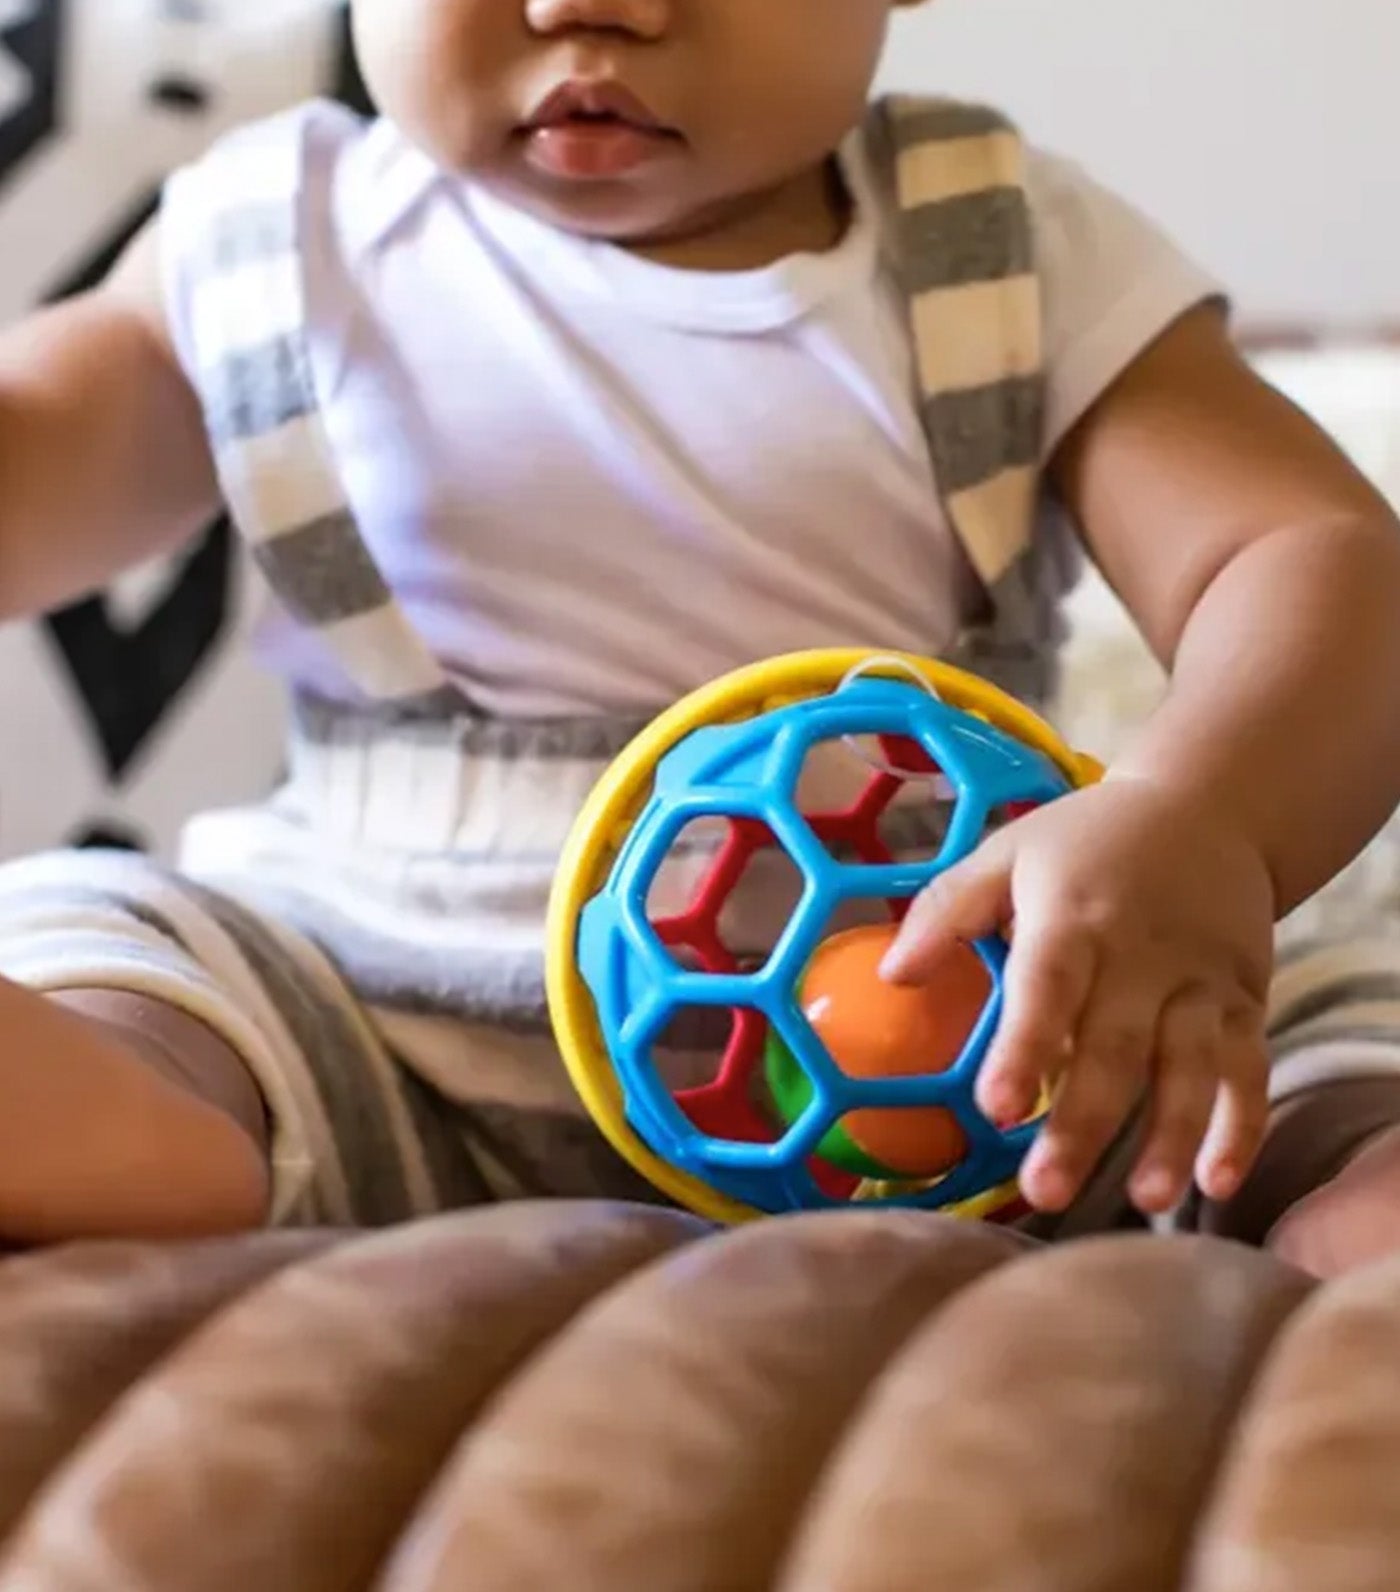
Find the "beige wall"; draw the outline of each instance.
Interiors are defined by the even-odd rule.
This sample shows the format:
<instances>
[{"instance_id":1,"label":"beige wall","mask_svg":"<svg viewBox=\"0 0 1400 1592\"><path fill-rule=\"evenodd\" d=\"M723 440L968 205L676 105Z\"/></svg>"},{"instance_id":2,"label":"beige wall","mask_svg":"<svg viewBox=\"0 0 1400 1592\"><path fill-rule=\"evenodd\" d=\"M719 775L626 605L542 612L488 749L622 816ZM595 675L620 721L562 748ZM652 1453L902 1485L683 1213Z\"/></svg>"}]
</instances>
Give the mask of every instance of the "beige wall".
<instances>
[{"instance_id":1,"label":"beige wall","mask_svg":"<svg viewBox=\"0 0 1400 1592\"><path fill-rule=\"evenodd\" d=\"M1309 317L1344 323L1385 317L1400 322L1400 0L931 0L897 24L886 75L893 85L944 89L993 99L1015 111L1036 138L1075 156L1165 220L1180 239L1230 283L1251 317Z\"/></svg>"}]
</instances>

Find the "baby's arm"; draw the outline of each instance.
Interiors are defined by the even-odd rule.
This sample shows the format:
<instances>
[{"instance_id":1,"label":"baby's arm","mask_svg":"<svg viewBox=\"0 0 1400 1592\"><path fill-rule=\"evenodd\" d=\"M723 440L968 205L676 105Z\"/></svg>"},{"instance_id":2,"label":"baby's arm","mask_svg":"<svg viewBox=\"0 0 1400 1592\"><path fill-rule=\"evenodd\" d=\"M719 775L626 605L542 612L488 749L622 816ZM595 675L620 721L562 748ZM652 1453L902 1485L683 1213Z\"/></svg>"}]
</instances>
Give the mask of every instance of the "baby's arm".
<instances>
[{"instance_id":1,"label":"baby's arm","mask_svg":"<svg viewBox=\"0 0 1400 1592\"><path fill-rule=\"evenodd\" d=\"M0 978L0 1243L32 1243L111 1233L160 1236L214 1232L258 1223L266 1210L269 1178L262 1107L251 1080L229 1047L191 1016L120 992L77 990L51 1000ZM164 324L154 229L137 242L104 286L0 333L0 618L32 614L88 593L135 563L178 547L209 522L219 497L197 398L185 381Z\"/></svg>"},{"instance_id":2,"label":"baby's arm","mask_svg":"<svg viewBox=\"0 0 1400 1592\"><path fill-rule=\"evenodd\" d=\"M197 397L184 377L170 341L162 306L155 226L136 241L107 281L96 290L37 314L0 333L0 619L44 611L97 589L125 569L184 544L208 522L217 507L218 490Z\"/></svg>"},{"instance_id":3,"label":"baby's arm","mask_svg":"<svg viewBox=\"0 0 1400 1592\"><path fill-rule=\"evenodd\" d=\"M1359 852L1400 801L1400 530L1389 507L1320 430L1251 372L1229 346L1221 319L1205 310L1187 318L1145 356L1070 439L1057 462L1058 480L1099 564L1172 676L1170 695L1135 751L1116 765L1113 778L1146 780L1204 801L1257 847L1267 863L1280 916L1314 893Z\"/></svg>"},{"instance_id":4,"label":"baby's arm","mask_svg":"<svg viewBox=\"0 0 1400 1592\"><path fill-rule=\"evenodd\" d=\"M1400 536L1389 508L1312 423L1247 370L1213 310L1188 314L1131 367L1072 434L1054 462L1054 479L1100 565L1173 675L1169 699L1107 781L1006 829L917 904L888 972L913 979L954 940L1015 926L1003 1024L978 1089L986 1109L1012 1119L1031 1110L1041 1078L1062 1079L1051 1119L1027 1162L1023 1182L1034 1203L1056 1210L1070 1201L1144 1089L1152 1096L1151 1120L1132 1190L1143 1209L1166 1210L1181 1197L1193 1162L1207 1195L1228 1200L1239 1188L1267 1123L1263 1024L1272 958L1272 923L1354 857L1400 799Z\"/></svg>"}]
</instances>

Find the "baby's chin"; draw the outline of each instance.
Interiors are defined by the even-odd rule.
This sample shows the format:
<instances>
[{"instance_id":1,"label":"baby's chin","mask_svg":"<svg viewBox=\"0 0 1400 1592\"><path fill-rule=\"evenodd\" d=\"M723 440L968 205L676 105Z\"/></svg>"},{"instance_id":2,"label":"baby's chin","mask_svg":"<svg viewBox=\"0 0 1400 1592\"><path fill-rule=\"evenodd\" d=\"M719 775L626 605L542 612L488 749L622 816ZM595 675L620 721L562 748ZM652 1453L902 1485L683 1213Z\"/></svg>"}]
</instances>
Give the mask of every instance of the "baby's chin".
<instances>
[{"instance_id":1,"label":"baby's chin","mask_svg":"<svg viewBox=\"0 0 1400 1592\"><path fill-rule=\"evenodd\" d=\"M527 176L522 180L510 176L482 179L495 196L543 223L569 233L626 248L642 248L683 241L707 230L714 207L679 202L675 192L649 193L642 186L620 181L555 185Z\"/></svg>"}]
</instances>

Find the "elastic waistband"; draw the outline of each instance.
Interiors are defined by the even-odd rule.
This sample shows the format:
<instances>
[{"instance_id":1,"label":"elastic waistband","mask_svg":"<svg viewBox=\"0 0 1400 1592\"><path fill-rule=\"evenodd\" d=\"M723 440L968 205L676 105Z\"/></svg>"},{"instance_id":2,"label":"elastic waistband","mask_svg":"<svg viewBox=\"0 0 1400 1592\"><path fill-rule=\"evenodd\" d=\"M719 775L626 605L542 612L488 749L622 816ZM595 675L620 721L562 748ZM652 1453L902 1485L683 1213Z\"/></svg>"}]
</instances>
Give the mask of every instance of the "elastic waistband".
<instances>
[{"instance_id":1,"label":"elastic waistband","mask_svg":"<svg viewBox=\"0 0 1400 1592\"><path fill-rule=\"evenodd\" d=\"M575 760L595 763L616 757L647 725L655 714L582 716L562 718L507 718L482 716L445 700L438 709L387 704L351 705L301 692L292 698L292 723L297 742L307 746L358 746L371 749L404 744L450 752L457 756L504 761L526 759L541 761Z\"/></svg>"},{"instance_id":2,"label":"elastic waistband","mask_svg":"<svg viewBox=\"0 0 1400 1592\"><path fill-rule=\"evenodd\" d=\"M556 855L596 780L648 722L647 716L520 720L478 717L461 711L432 714L354 707L302 695L293 701L290 776L280 802L309 824L338 839L396 851L450 853L469 858Z\"/></svg>"}]
</instances>

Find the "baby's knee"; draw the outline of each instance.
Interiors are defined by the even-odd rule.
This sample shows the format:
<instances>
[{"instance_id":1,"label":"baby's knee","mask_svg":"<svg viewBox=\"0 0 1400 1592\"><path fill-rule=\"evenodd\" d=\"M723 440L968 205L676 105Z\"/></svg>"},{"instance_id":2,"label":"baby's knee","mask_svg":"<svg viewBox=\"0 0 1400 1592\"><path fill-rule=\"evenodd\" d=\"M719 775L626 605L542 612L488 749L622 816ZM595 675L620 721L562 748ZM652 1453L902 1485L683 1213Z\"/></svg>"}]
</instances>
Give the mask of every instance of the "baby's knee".
<instances>
[{"instance_id":1,"label":"baby's knee","mask_svg":"<svg viewBox=\"0 0 1400 1592\"><path fill-rule=\"evenodd\" d=\"M56 992L52 998L67 1009L101 1025L141 1054L143 1060L160 1076L231 1118L266 1156L271 1132L264 1098L248 1068L231 1045L202 1021L167 1003L137 993L111 989L82 989Z\"/></svg>"},{"instance_id":2,"label":"baby's knee","mask_svg":"<svg viewBox=\"0 0 1400 1592\"><path fill-rule=\"evenodd\" d=\"M170 1006L117 992L84 990L48 997L0 979L0 1238L12 1244L39 1244L100 1237L182 1238L222 1234L262 1225L268 1207L270 1175L266 1129L256 1091L234 1049L199 1022Z\"/></svg>"}]
</instances>

